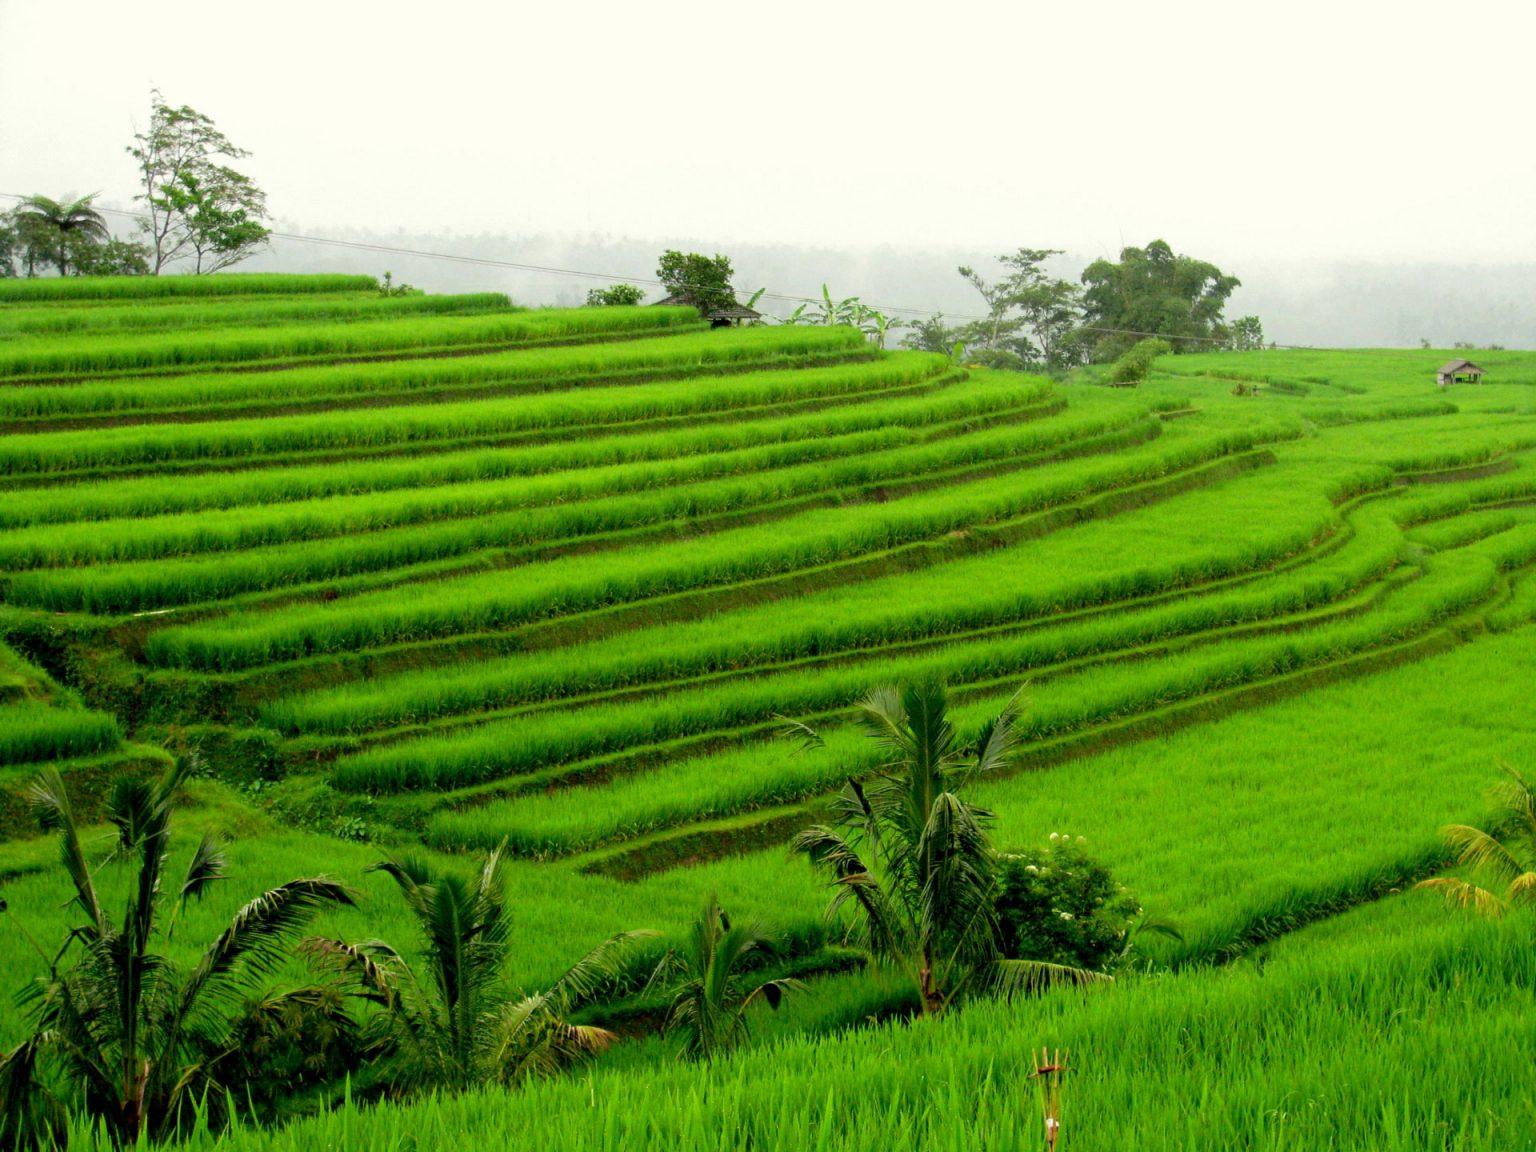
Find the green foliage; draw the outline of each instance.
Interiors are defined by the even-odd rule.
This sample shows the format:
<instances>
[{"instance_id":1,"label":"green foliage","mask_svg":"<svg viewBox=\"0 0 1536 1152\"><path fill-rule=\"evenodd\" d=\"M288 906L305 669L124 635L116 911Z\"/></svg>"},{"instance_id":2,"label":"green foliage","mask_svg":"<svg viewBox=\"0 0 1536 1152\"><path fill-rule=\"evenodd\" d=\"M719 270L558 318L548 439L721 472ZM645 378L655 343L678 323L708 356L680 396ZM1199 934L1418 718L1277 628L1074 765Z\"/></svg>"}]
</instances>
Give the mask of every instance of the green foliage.
<instances>
[{"instance_id":1,"label":"green foliage","mask_svg":"<svg viewBox=\"0 0 1536 1152\"><path fill-rule=\"evenodd\" d=\"M115 1141L130 1145L143 1138L160 1139L190 1122L198 1109L221 1106L226 1092L243 1093L235 1038L244 1028L227 1014L227 996L271 973L286 955L290 939L322 906L352 903L346 888L321 876L290 881L248 902L188 970L182 971L154 946L174 926L161 924L162 894L175 891L176 913L226 875L226 859L217 837L205 834L179 882L167 875L173 805L187 769L185 760L155 784L130 776L115 782L106 814L115 831L112 859L136 865L122 919L110 916L96 878L101 864L89 860L65 784L56 771L43 771L29 792L43 829L58 833L63 864L73 890L72 911L75 921L47 974L25 993L35 1027L30 1041L5 1058L6 1114L22 1089L34 1097L48 1078L35 1075L44 1062L66 1087L63 1101L99 1120Z\"/></svg>"},{"instance_id":2,"label":"green foliage","mask_svg":"<svg viewBox=\"0 0 1536 1152\"><path fill-rule=\"evenodd\" d=\"M90 252L107 244L111 237L104 219L92 206L95 194L72 200L56 200L36 194L23 199L11 212L13 227L23 246L23 260L30 273L39 264L52 262L60 278L71 274L71 260L75 261L77 274L84 270L78 267L81 258L91 261Z\"/></svg>"},{"instance_id":3,"label":"green foliage","mask_svg":"<svg viewBox=\"0 0 1536 1152\"><path fill-rule=\"evenodd\" d=\"M1134 387L1145 381L1156 359L1172 353L1172 346L1166 341L1159 338L1149 338L1139 341L1125 352L1113 365L1109 375L1109 381L1112 385Z\"/></svg>"},{"instance_id":4,"label":"green foliage","mask_svg":"<svg viewBox=\"0 0 1536 1152\"><path fill-rule=\"evenodd\" d=\"M590 307L633 306L639 305L644 301L645 291L637 285L624 283L616 283L603 288L591 288L586 296L586 305Z\"/></svg>"},{"instance_id":5,"label":"green foliage","mask_svg":"<svg viewBox=\"0 0 1536 1152\"><path fill-rule=\"evenodd\" d=\"M730 259L720 253L711 258L695 253L684 254L675 250L667 250L661 258L656 275L662 283L668 294L696 307L702 317L736 304L735 292L731 285L733 272Z\"/></svg>"},{"instance_id":6,"label":"green foliage","mask_svg":"<svg viewBox=\"0 0 1536 1152\"><path fill-rule=\"evenodd\" d=\"M1087 853L1084 838L1052 833L1047 846L1001 856L996 904L1001 948L1005 956L1049 962L1098 972L1111 970L1127 951L1130 933L1142 910L1132 895L1115 881L1107 868Z\"/></svg>"},{"instance_id":7,"label":"green foliage","mask_svg":"<svg viewBox=\"0 0 1536 1152\"><path fill-rule=\"evenodd\" d=\"M1237 319L1228 326L1229 346L1236 351L1255 351L1265 348L1265 337L1262 324L1257 315L1247 315Z\"/></svg>"},{"instance_id":8,"label":"green foliage","mask_svg":"<svg viewBox=\"0 0 1536 1152\"><path fill-rule=\"evenodd\" d=\"M1119 263L1100 258L1082 272L1084 337L1092 342L1092 360L1102 363L1118 359L1139 339L1148 335L1168 338L1180 354L1226 342L1222 316L1224 304L1241 281L1220 271L1215 265L1173 252L1166 242L1156 239L1144 248L1128 247L1122 250Z\"/></svg>"},{"instance_id":9,"label":"green foliage","mask_svg":"<svg viewBox=\"0 0 1536 1152\"><path fill-rule=\"evenodd\" d=\"M682 1054L709 1062L726 1053L749 1034L748 1009L760 999L776 1010L785 995L805 989L801 982L790 977L756 981L751 974L752 963L773 955L777 946L760 923L734 924L711 892L699 918L692 924L686 949L670 952L656 972L667 975L671 1004L665 1027L667 1033L682 1034Z\"/></svg>"},{"instance_id":10,"label":"green foliage","mask_svg":"<svg viewBox=\"0 0 1536 1152\"><path fill-rule=\"evenodd\" d=\"M991 368L1016 369L1027 368L1059 372L1075 364L1079 357L1078 345L1070 337L1081 320L1081 292L1074 283L1047 275L1044 265L1061 251L1020 248L1014 253L997 257L1006 272L1000 280L989 283L971 267L961 266L958 271L983 296L988 316L943 335L939 317L930 323L939 327L927 334L929 342L958 339L966 344L971 360Z\"/></svg>"},{"instance_id":11,"label":"green foliage","mask_svg":"<svg viewBox=\"0 0 1536 1152\"><path fill-rule=\"evenodd\" d=\"M1447 825L1440 831L1447 848L1455 854L1457 863L1470 869L1474 877L1487 877L1502 887L1497 892L1457 876L1438 877L1421 882L1420 887L1442 891L1448 907L1471 908L1484 915L1496 917L1516 908L1536 908L1536 783L1517 770L1505 764L1507 780L1488 789L1493 811L1486 829L1464 824Z\"/></svg>"},{"instance_id":12,"label":"green foliage","mask_svg":"<svg viewBox=\"0 0 1536 1152\"><path fill-rule=\"evenodd\" d=\"M490 852L471 881L415 857L387 857L371 869L391 877L422 936L425 973L417 975L392 947L378 940L357 944L315 937L305 943L307 952L339 972L361 998L379 1008L369 1020L367 1043L374 1060L366 1074L373 1083L397 1093L427 1088L463 1089L482 1084L508 1085L551 1073L607 1048L617 1038L602 1028L569 1023L563 1018L587 996L627 974L623 956L630 942L652 933L628 932L615 935L582 958L543 992L511 995L503 985L511 928L498 851Z\"/></svg>"},{"instance_id":13,"label":"green foliage","mask_svg":"<svg viewBox=\"0 0 1536 1152\"><path fill-rule=\"evenodd\" d=\"M386 271L383 275L378 285L378 293L381 298L400 298L425 295L423 290L417 289L407 283L394 284L392 272Z\"/></svg>"},{"instance_id":14,"label":"green foliage","mask_svg":"<svg viewBox=\"0 0 1536 1152\"><path fill-rule=\"evenodd\" d=\"M934 683L876 690L859 702L860 722L880 752L881 764L865 782L852 776L834 804L834 823L810 827L796 836L792 845L830 878L835 893L827 913L831 920L847 905L857 910L857 936L874 957L903 971L918 993L925 1015L940 1014L965 993L1041 986L1059 981L1082 982L1093 978L1084 971L1052 963L1006 957L999 952L996 930L997 868L987 831L991 813L960 798L959 788L1003 767L1015 747L1016 704L1013 699L968 742L958 736L949 718L946 693ZM823 743L819 734L803 725L789 726L813 748Z\"/></svg>"},{"instance_id":15,"label":"green foliage","mask_svg":"<svg viewBox=\"0 0 1536 1152\"><path fill-rule=\"evenodd\" d=\"M168 106L158 89L151 92L150 124L126 150L137 164L146 215L140 223L151 251L150 270L156 277L174 260L191 258L196 274L215 272L248 257L265 244L271 231L261 222L266 216L265 195L254 182L222 161L243 159L250 154L232 143L207 116L188 106Z\"/></svg>"}]
</instances>

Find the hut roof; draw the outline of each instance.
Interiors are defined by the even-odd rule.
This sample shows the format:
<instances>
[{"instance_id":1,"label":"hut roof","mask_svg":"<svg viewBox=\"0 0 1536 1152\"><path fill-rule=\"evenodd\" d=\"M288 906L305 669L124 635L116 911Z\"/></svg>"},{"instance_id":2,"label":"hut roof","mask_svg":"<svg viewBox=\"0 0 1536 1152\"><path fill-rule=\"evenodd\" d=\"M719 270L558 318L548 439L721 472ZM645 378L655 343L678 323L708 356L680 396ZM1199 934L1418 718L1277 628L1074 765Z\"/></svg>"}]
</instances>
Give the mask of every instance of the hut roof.
<instances>
[{"instance_id":1,"label":"hut roof","mask_svg":"<svg viewBox=\"0 0 1536 1152\"><path fill-rule=\"evenodd\" d=\"M1439 374L1444 375L1466 372L1474 372L1480 374L1485 371L1469 360L1463 359L1458 359L1449 362L1439 369Z\"/></svg>"},{"instance_id":2,"label":"hut roof","mask_svg":"<svg viewBox=\"0 0 1536 1152\"><path fill-rule=\"evenodd\" d=\"M747 319L760 319L762 314L734 300L731 305L710 311L705 318L713 320L718 319L736 320ZM684 294L674 293L656 302L657 306L671 305L682 306L693 304Z\"/></svg>"}]
</instances>

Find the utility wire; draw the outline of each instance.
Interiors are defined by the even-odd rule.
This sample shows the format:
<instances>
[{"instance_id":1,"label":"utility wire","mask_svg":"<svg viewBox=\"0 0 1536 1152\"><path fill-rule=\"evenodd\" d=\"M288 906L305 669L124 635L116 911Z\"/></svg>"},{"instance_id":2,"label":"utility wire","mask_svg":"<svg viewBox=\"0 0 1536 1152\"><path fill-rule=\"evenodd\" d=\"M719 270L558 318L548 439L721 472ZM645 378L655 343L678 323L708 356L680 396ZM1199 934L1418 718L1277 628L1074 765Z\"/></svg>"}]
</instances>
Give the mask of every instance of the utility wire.
<instances>
[{"instance_id":1,"label":"utility wire","mask_svg":"<svg viewBox=\"0 0 1536 1152\"><path fill-rule=\"evenodd\" d=\"M274 239L390 255L430 259L501 269L658 287L665 286L657 279L529 264L491 258L419 250L361 241L344 240L291 233L271 232L270 237ZM1094 326L1079 326L1077 330L1106 335L1122 335L1140 338L1156 338L1222 345L1226 342L1218 338L1187 335L1173 335ZM944 313L928 309L888 305L866 305L882 313L897 313L933 319L945 317ZM765 292L759 298L797 304L818 302L818 297ZM137 219L141 214L121 209L100 208L96 210L104 214ZM955 313L947 319L977 322L988 322L991 317ZM1294 345L1269 345L1278 348L1310 350L1310 346ZM13 193L0 193L4 197L19 201L27 198Z\"/></svg>"}]
</instances>

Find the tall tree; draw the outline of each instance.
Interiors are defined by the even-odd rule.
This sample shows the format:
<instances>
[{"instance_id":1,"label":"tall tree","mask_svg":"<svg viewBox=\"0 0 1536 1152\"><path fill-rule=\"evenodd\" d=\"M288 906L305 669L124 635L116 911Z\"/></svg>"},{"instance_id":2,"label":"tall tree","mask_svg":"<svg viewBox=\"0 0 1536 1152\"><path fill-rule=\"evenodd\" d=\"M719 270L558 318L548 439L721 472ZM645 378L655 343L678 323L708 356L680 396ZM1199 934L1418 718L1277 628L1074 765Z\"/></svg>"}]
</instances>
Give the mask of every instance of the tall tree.
<instances>
[{"instance_id":1,"label":"tall tree","mask_svg":"<svg viewBox=\"0 0 1536 1152\"><path fill-rule=\"evenodd\" d=\"M56 267L61 277L68 275L71 256L83 246L105 244L112 238L103 217L92 206L93 194L73 200L55 200L42 195L32 195L20 202L14 211L15 226L24 244L33 251L32 260L40 255Z\"/></svg>"},{"instance_id":2,"label":"tall tree","mask_svg":"<svg viewBox=\"0 0 1536 1152\"><path fill-rule=\"evenodd\" d=\"M669 294L697 307L702 316L730 307L736 303L735 292L731 285L733 271L729 257L717 253L713 258L697 253L685 254L675 250L667 250L661 258L656 274Z\"/></svg>"},{"instance_id":3,"label":"tall tree","mask_svg":"<svg viewBox=\"0 0 1536 1152\"><path fill-rule=\"evenodd\" d=\"M250 154L232 143L209 117L188 106L169 106L157 89L152 92L150 126L126 149L138 164L145 214L140 223L152 251L151 270L157 276L174 259L189 256L195 259L197 272L213 271L245 258L266 241L270 231L261 222L266 215L264 195L249 178L229 167L225 161L243 159Z\"/></svg>"},{"instance_id":4,"label":"tall tree","mask_svg":"<svg viewBox=\"0 0 1536 1152\"><path fill-rule=\"evenodd\" d=\"M960 274L978 291L987 307L987 318L968 325L957 334L975 356L1000 367L1032 367L1059 371L1076 363L1076 347L1069 338L1080 322L1081 290L1073 283L1047 274L1044 265L1052 258L1063 254L1060 250L1021 249L998 257L1005 275L991 283L969 266L959 267Z\"/></svg>"},{"instance_id":5,"label":"tall tree","mask_svg":"<svg viewBox=\"0 0 1536 1152\"><path fill-rule=\"evenodd\" d=\"M30 799L45 828L59 834L62 861L74 892L71 905L77 920L50 971L27 995L35 1016L35 1032L25 1044L0 1060L0 1112L16 1106L41 1118L39 1079L32 1073L42 1059L58 1063L72 1088L75 1105L102 1122L120 1145L165 1135L205 1100L221 1102L227 1089L239 1093L240 1085L226 1078L236 1064L235 1022L227 1015L229 993L245 981L260 979L287 957L290 937L322 906L352 903L344 886L321 876L292 880L249 901L188 971L182 972L154 944L162 932L162 896L169 885L179 905L197 897L225 875L226 863L217 839L206 834L193 852L185 875L176 882L167 874L174 796L184 777L184 763L156 782L124 777L114 784L106 814L116 833L113 859L137 863L122 918L111 916L95 879L99 864L89 861L63 781L56 770L45 771L31 787ZM60 962L73 952L76 962L61 971Z\"/></svg>"},{"instance_id":6,"label":"tall tree","mask_svg":"<svg viewBox=\"0 0 1536 1152\"><path fill-rule=\"evenodd\" d=\"M1144 248L1123 248L1118 264L1101 258L1083 271L1084 335L1092 345L1094 361L1115 361L1142 337L1157 336L1168 339L1176 352L1197 350L1228 339L1221 317L1228 298L1241 281L1223 273L1213 264L1174 252L1166 242L1156 239Z\"/></svg>"},{"instance_id":7,"label":"tall tree","mask_svg":"<svg viewBox=\"0 0 1536 1152\"><path fill-rule=\"evenodd\" d=\"M949 717L947 696L941 686L925 685L876 689L859 703L860 723L885 756L883 765L867 783L851 777L836 803L834 823L805 829L792 844L830 877L835 892L827 913L831 918L850 902L858 910L863 938L875 959L895 965L911 980L926 1015L938 1014L968 991L1017 989L1064 979L1083 982L1100 976L1055 964L1006 958L1001 951L995 903L999 894L997 860L987 835L992 813L962 799L958 792L968 783L1000 768L1013 753L1017 712L1012 702L969 743L958 736ZM815 732L801 725L790 726L813 747L821 742Z\"/></svg>"}]
</instances>

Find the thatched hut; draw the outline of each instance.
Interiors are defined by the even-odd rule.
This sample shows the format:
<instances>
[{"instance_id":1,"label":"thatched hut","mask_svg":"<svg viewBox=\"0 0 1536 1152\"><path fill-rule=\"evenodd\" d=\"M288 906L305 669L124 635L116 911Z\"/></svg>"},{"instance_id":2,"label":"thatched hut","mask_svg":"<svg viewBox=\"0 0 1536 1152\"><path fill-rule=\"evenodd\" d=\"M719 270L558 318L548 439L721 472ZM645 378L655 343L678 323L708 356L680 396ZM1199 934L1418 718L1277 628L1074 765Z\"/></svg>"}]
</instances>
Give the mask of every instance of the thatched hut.
<instances>
[{"instance_id":1,"label":"thatched hut","mask_svg":"<svg viewBox=\"0 0 1536 1152\"><path fill-rule=\"evenodd\" d=\"M1442 366L1437 373L1437 382L1443 388L1455 383L1478 383L1484 373L1484 369L1465 359L1456 359Z\"/></svg>"},{"instance_id":2,"label":"thatched hut","mask_svg":"<svg viewBox=\"0 0 1536 1152\"><path fill-rule=\"evenodd\" d=\"M708 319L714 328L736 326L761 320L762 314L733 300L730 305L702 312L703 318ZM674 293L655 303L659 305L686 306L694 305L694 300L681 293Z\"/></svg>"}]
</instances>

